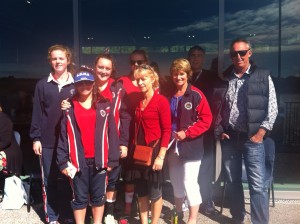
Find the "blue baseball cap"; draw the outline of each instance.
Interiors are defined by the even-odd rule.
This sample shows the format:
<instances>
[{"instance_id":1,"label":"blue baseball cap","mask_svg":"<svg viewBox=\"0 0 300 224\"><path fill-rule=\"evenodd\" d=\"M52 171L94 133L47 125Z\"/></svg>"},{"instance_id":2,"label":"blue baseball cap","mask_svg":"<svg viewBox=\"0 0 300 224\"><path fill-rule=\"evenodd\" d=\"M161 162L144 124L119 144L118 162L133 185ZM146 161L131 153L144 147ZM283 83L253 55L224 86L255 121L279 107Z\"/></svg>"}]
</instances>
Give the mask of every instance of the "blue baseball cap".
<instances>
[{"instance_id":1,"label":"blue baseball cap","mask_svg":"<svg viewBox=\"0 0 300 224\"><path fill-rule=\"evenodd\" d=\"M89 72L85 71L81 71L83 72L76 73L74 77L74 83L77 83L83 81L90 81L94 82L95 81L94 78L93 74Z\"/></svg>"}]
</instances>

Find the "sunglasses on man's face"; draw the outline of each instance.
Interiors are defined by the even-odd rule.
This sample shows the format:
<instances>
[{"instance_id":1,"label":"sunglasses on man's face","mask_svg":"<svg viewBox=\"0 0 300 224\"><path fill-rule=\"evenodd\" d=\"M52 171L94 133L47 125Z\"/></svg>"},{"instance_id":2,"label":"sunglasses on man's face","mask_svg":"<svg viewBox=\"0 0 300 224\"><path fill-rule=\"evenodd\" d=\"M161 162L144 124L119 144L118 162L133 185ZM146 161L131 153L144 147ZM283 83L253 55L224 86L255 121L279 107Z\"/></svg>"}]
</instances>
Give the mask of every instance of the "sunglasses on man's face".
<instances>
[{"instance_id":1,"label":"sunglasses on man's face","mask_svg":"<svg viewBox=\"0 0 300 224\"><path fill-rule=\"evenodd\" d=\"M131 60L130 63L132 65L137 65L135 64L140 65L144 64L144 61L142 60Z\"/></svg>"},{"instance_id":2,"label":"sunglasses on man's face","mask_svg":"<svg viewBox=\"0 0 300 224\"><path fill-rule=\"evenodd\" d=\"M230 57L237 57L237 55L240 55L241 57L245 56L250 49L246 50L234 51L230 51Z\"/></svg>"}]
</instances>

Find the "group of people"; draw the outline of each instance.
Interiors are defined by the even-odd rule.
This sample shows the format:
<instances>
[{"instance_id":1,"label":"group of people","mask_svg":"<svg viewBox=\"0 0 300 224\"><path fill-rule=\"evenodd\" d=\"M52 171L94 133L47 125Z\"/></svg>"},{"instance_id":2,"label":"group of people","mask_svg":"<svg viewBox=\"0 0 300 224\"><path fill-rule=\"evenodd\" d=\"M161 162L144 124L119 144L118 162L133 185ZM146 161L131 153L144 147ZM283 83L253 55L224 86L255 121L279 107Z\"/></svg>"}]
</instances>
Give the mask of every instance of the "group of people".
<instances>
[{"instance_id":1,"label":"group of people","mask_svg":"<svg viewBox=\"0 0 300 224\"><path fill-rule=\"evenodd\" d=\"M58 223L60 213L56 190L58 177L63 173L68 188L63 188L70 197L70 210L63 208L66 213L64 223L72 222L73 216L77 224L85 223L85 219L87 206L92 206L93 223L114 223L114 208L120 177L124 180L125 198L124 215L130 215L133 193L137 195L140 220L142 224L148 223L151 210L151 223L158 223L163 205L162 188L165 177L163 170L167 167L174 194L174 203L179 220L183 219L182 205L187 201L189 212L187 224L197 224L197 213L202 208L206 214L212 214L215 210L213 201L214 157L215 139L221 139L224 166L228 178L231 200L230 209L234 223L243 223L245 214L241 181L242 157L245 161L251 198L251 213L252 223L268 223L268 204L267 187L264 181L265 171L263 158L264 152L263 138L272 129L277 113L276 95L269 71L257 68L249 59L252 53L250 43L244 39L235 39L230 46L230 55L233 64L221 78L202 68L205 52L200 46L194 46L189 50L187 58L178 58L171 63L169 80L162 82L155 68L150 65L145 50L136 50L131 53L129 59L131 70L129 74L118 78L114 77L116 68L114 59L108 52L98 55L92 68L83 66L75 72L72 66L72 53L68 47L61 45L52 45L48 51L48 59L52 70L48 77L41 79L36 85L30 135L33 141L33 150L40 158L45 216L47 223L54 224ZM135 151L140 145L150 147L149 164L142 164L137 160Z\"/></svg>"}]
</instances>

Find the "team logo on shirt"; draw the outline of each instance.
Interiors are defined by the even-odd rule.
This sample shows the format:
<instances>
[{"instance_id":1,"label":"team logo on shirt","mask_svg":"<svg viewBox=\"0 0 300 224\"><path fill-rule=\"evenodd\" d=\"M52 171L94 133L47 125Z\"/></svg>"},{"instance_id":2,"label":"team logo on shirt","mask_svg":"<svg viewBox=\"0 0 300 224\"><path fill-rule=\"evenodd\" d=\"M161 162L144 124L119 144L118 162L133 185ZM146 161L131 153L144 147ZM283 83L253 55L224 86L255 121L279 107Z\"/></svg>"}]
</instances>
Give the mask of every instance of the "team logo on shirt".
<instances>
[{"instance_id":1,"label":"team logo on shirt","mask_svg":"<svg viewBox=\"0 0 300 224\"><path fill-rule=\"evenodd\" d=\"M187 110L191 110L192 108L192 103L190 102L187 102L187 104L186 102L184 106Z\"/></svg>"},{"instance_id":2,"label":"team logo on shirt","mask_svg":"<svg viewBox=\"0 0 300 224\"><path fill-rule=\"evenodd\" d=\"M100 110L100 115L103 117L105 117L106 113L104 110Z\"/></svg>"}]
</instances>

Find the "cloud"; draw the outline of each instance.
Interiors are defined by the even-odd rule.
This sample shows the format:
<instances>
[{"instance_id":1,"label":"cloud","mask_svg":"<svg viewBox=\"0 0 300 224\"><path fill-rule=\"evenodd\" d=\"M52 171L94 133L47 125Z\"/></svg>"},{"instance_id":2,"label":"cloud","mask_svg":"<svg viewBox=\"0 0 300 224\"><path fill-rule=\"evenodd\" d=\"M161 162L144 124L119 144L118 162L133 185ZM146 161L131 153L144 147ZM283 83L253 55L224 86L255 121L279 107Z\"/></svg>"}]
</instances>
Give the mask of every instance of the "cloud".
<instances>
[{"instance_id":1,"label":"cloud","mask_svg":"<svg viewBox=\"0 0 300 224\"><path fill-rule=\"evenodd\" d=\"M218 26L218 17L209 17L211 18L204 19L198 22L196 22L192 24L185 26L175 28L170 31L172 32L187 32L200 30L203 31L209 31L217 28Z\"/></svg>"},{"instance_id":2,"label":"cloud","mask_svg":"<svg viewBox=\"0 0 300 224\"><path fill-rule=\"evenodd\" d=\"M278 5L277 1L256 9L245 9L237 11L234 13L225 13L225 37L249 36L251 34L255 34L255 43L273 43L278 41L278 34L279 26L278 22L279 16ZM298 0L284 0L282 3L282 18L281 22L282 26L282 43L293 43L291 42L300 43L300 36L299 32L300 28L300 5ZM185 26L177 27L171 30L171 32L183 32L185 33L199 31L203 32L217 30L218 28L218 17L212 16Z\"/></svg>"}]
</instances>

